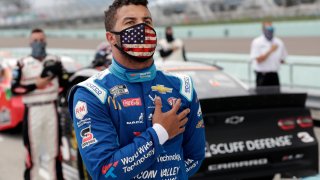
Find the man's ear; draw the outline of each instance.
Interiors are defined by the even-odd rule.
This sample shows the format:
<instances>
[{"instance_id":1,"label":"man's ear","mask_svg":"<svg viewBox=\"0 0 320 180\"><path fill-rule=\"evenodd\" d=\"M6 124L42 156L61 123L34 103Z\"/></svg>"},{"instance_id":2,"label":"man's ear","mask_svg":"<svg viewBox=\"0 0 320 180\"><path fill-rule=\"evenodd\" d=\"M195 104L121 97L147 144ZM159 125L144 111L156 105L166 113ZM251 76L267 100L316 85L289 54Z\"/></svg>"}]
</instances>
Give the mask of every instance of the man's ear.
<instances>
[{"instance_id":1,"label":"man's ear","mask_svg":"<svg viewBox=\"0 0 320 180\"><path fill-rule=\"evenodd\" d=\"M107 40L111 45L115 45L117 42L116 38L114 34L110 32L106 32L106 38Z\"/></svg>"}]
</instances>

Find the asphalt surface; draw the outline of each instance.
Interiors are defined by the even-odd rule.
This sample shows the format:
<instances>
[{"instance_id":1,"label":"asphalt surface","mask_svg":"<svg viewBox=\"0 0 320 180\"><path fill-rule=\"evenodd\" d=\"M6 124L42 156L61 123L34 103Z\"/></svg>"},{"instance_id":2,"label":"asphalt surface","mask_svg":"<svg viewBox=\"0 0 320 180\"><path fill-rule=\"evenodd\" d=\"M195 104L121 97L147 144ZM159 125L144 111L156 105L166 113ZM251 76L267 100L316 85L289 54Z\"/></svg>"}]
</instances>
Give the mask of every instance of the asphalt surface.
<instances>
[{"instance_id":1,"label":"asphalt surface","mask_svg":"<svg viewBox=\"0 0 320 180\"><path fill-rule=\"evenodd\" d=\"M189 52L201 52L224 53L250 53L250 45L253 38L219 38L199 39L193 38L191 39L184 39L186 51ZM285 42L289 55L296 55L319 56L320 54L319 48L320 44L320 37L286 37L281 39ZM98 44L106 40L100 39L91 40L78 38L79 39L69 38L48 38L48 47L53 48L60 48L83 49L95 49ZM28 47L28 38L23 38L19 37L15 38L0 38L0 48L11 47Z\"/></svg>"}]
</instances>

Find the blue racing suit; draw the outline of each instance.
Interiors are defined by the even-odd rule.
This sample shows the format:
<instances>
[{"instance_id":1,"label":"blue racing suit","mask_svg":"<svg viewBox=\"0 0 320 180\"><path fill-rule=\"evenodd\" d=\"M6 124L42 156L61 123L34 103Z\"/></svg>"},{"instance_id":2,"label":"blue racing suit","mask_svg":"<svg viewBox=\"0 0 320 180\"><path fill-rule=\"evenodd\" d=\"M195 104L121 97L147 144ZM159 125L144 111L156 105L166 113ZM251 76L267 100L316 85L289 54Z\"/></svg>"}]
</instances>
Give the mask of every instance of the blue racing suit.
<instances>
[{"instance_id":1,"label":"blue racing suit","mask_svg":"<svg viewBox=\"0 0 320 180\"><path fill-rule=\"evenodd\" d=\"M139 71L126 69L114 60L110 68L95 75L85 81L80 83L71 90L69 97L69 110L73 120L75 130L79 148L85 164L89 172L93 179L187 179L198 170L204 157L205 149L205 138L204 125L200 105L190 77L185 75L170 75L156 69L154 64L150 67ZM172 108L172 104L179 98L182 100L181 106L178 113L187 108L191 110L189 114L185 132L161 144L157 132L152 123L152 116L155 108L154 99L158 95L162 101L162 112L167 112Z\"/></svg>"}]
</instances>

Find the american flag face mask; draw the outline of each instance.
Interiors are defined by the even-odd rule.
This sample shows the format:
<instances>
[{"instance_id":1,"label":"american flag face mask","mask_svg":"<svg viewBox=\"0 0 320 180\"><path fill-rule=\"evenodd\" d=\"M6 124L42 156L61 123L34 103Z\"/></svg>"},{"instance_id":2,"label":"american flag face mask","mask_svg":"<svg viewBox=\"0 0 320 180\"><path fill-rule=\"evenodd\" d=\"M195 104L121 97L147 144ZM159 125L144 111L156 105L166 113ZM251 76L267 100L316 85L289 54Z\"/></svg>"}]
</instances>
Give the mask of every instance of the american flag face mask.
<instances>
[{"instance_id":1,"label":"american flag face mask","mask_svg":"<svg viewBox=\"0 0 320 180\"><path fill-rule=\"evenodd\" d=\"M118 49L124 53L137 60L142 62L147 60L151 58L153 55L155 51L157 43L157 38L155 30L151 27L144 23L142 23L130 27L123 30L119 32L111 32L115 34L120 36L121 47L120 48L118 44L115 45L117 49Z\"/></svg>"}]
</instances>

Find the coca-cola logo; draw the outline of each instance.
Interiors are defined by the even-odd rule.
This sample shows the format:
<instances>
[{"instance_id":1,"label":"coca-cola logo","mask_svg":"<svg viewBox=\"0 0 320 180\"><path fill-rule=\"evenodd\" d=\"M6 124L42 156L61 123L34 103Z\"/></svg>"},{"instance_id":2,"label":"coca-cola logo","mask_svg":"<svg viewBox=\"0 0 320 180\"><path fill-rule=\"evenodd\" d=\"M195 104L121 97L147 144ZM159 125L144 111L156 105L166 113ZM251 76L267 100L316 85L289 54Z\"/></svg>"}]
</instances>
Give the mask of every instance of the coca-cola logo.
<instances>
[{"instance_id":1,"label":"coca-cola logo","mask_svg":"<svg viewBox=\"0 0 320 180\"><path fill-rule=\"evenodd\" d=\"M126 99L122 99L122 103L124 107L140 106L142 106L142 103L140 98L130 98Z\"/></svg>"}]
</instances>

